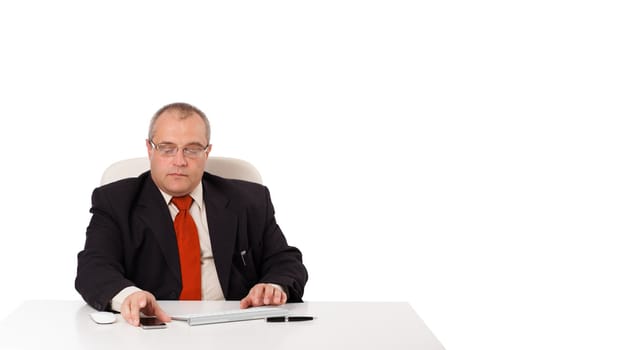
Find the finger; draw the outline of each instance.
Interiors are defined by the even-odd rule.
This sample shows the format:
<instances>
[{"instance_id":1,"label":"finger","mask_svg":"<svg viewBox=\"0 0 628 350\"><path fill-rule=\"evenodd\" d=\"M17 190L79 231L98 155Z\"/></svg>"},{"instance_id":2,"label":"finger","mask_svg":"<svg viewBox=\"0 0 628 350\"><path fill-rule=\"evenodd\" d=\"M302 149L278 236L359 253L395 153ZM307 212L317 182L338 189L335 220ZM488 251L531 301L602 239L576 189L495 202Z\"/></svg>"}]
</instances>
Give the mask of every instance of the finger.
<instances>
[{"instance_id":1,"label":"finger","mask_svg":"<svg viewBox=\"0 0 628 350\"><path fill-rule=\"evenodd\" d=\"M155 302L153 304L154 315L155 315L157 319L161 320L163 322L169 322L171 321L171 317Z\"/></svg>"},{"instance_id":2,"label":"finger","mask_svg":"<svg viewBox=\"0 0 628 350\"><path fill-rule=\"evenodd\" d=\"M245 297L241 300L240 304L240 308L243 309L250 308L248 307L254 306L254 301L253 296L255 292L256 288L254 286Z\"/></svg>"},{"instance_id":3,"label":"finger","mask_svg":"<svg viewBox=\"0 0 628 350\"><path fill-rule=\"evenodd\" d=\"M140 296L135 296L131 298L130 305L130 318L129 323L135 326L139 326L139 317L140 307L141 303L145 305L144 295L138 295Z\"/></svg>"},{"instance_id":4,"label":"finger","mask_svg":"<svg viewBox=\"0 0 628 350\"><path fill-rule=\"evenodd\" d=\"M121 306L121 314L123 318L128 322L126 323L132 324L130 308L130 298L127 297Z\"/></svg>"},{"instance_id":5,"label":"finger","mask_svg":"<svg viewBox=\"0 0 628 350\"><path fill-rule=\"evenodd\" d=\"M282 301L283 292L281 291L277 288L273 287L274 291L275 290L273 302L274 305L278 305L282 303L281 301Z\"/></svg>"},{"instance_id":6,"label":"finger","mask_svg":"<svg viewBox=\"0 0 628 350\"><path fill-rule=\"evenodd\" d=\"M152 295L147 295L146 303L146 307L140 308L141 313L147 316L156 316L157 309L160 307Z\"/></svg>"},{"instance_id":7,"label":"finger","mask_svg":"<svg viewBox=\"0 0 628 350\"><path fill-rule=\"evenodd\" d=\"M286 303L287 299L287 294L282 290L278 288L275 288L275 292L274 296L273 305L282 305Z\"/></svg>"},{"instance_id":8,"label":"finger","mask_svg":"<svg viewBox=\"0 0 628 350\"><path fill-rule=\"evenodd\" d=\"M267 285L266 285L264 289L264 305L270 305L274 297L275 290L276 290L273 286Z\"/></svg>"},{"instance_id":9,"label":"finger","mask_svg":"<svg viewBox=\"0 0 628 350\"><path fill-rule=\"evenodd\" d=\"M240 301L240 307L241 309L245 309L251 306L252 305L252 301L251 300L250 295L248 295Z\"/></svg>"},{"instance_id":10,"label":"finger","mask_svg":"<svg viewBox=\"0 0 628 350\"><path fill-rule=\"evenodd\" d=\"M254 306L258 306L262 305L263 297L263 290L264 292L263 285L258 284L251 289L249 296L251 300L251 305Z\"/></svg>"}]
</instances>

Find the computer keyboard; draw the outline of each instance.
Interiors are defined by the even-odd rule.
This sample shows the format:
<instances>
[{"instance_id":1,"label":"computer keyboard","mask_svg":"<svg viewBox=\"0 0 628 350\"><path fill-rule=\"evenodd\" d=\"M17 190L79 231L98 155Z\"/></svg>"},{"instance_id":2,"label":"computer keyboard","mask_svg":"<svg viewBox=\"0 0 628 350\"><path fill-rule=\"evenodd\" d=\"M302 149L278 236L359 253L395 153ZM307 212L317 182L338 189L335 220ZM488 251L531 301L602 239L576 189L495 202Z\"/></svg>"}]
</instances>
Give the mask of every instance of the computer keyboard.
<instances>
[{"instance_id":1,"label":"computer keyboard","mask_svg":"<svg viewBox=\"0 0 628 350\"><path fill-rule=\"evenodd\" d=\"M272 306L263 306L257 307L243 309L224 310L212 312L206 312L201 314L173 315L171 319L178 320L187 321L190 326L218 323L241 321L259 319L270 317L285 316L289 314L288 310L280 307Z\"/></svg>"}]
</instances>

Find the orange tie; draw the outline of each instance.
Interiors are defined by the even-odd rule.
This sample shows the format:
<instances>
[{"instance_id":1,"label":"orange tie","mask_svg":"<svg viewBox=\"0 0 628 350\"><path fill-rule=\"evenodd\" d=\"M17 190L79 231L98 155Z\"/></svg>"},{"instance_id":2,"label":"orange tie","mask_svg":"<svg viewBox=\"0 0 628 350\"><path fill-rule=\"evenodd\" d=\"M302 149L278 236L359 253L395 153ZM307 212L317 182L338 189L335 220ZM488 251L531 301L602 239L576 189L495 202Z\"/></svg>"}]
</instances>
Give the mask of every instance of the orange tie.
<instances>
[{"instance_id":1,"label":"orange tie","mask_svg":"<svg viewBox=\"0 0 628 350\"><path fill-rule=\"evenodd\" d=\"M176 233L179 255L182 281L183 287L179 299L182 300L201 300L201 267L200 246L197 228L195 223L189 212L193 199L188 195L183 197L173 197L172 201L179 211L174 220L174 228Z\"/></svg>"}]
</instances>

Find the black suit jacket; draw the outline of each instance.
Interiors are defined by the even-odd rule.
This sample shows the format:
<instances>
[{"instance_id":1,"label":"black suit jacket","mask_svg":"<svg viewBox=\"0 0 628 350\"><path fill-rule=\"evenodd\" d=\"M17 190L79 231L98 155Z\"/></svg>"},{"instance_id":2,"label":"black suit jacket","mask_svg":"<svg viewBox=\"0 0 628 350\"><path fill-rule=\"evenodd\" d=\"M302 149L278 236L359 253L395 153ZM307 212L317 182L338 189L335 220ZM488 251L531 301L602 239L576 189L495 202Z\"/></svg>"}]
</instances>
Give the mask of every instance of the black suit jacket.
<instances>
[{"instance_id":1,"label":"black suit jacket","mask_svg":"<svg viewBox=\"0 0 628 350\"><path fill-rule=\"evenodd\" d=\"M99 310L106 309L114 296L125 287L134 286L153 293L158 300L177 300L182 287L176 237L171 216L163 197L147 171L138 177L118 181L95 189L92 196L91 220L87 229L85 247L78 255L78 264L75 287L89 305ZM261 185L243 181L226 179L206 173L202 179L203 193L213 253L218 276L226 300L239 300L246 296L253 285L260 282L280 284L287 293L289 302L301 301L308 273L302 262L301 252L297 248L289 246L275 219L273 206L267 188Z\"/></svg>"}]
</instances>

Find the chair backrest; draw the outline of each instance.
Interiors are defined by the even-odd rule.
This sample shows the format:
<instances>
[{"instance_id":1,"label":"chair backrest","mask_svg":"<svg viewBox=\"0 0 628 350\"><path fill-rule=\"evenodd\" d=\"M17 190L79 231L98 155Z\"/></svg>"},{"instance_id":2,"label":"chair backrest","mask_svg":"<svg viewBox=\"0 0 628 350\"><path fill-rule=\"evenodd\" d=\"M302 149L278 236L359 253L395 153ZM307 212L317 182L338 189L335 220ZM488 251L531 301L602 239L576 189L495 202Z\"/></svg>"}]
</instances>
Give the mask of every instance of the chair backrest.
<instances>
[{"instance_id":1,"label":"chair backrest","mask_svg":"<svg viewBox=\"0 0 628 350\"><path fill-rule=\"evenodd\" d=\"M217 157L209 156L206 164L205 171L215 175L227 178L243 180L262 184L262 179L260 174L254 166L250 163L240 159L224 157ZM135 177L150 169L150 164L147 157L122 160L114 163L107 168L104 172L101 179L101 186L124 178Z\"/></svg>"}]
</instances>

